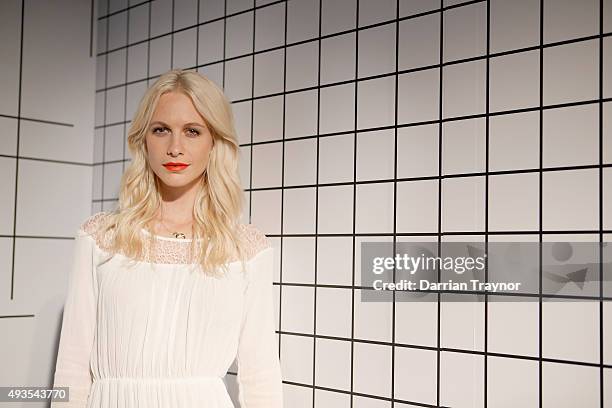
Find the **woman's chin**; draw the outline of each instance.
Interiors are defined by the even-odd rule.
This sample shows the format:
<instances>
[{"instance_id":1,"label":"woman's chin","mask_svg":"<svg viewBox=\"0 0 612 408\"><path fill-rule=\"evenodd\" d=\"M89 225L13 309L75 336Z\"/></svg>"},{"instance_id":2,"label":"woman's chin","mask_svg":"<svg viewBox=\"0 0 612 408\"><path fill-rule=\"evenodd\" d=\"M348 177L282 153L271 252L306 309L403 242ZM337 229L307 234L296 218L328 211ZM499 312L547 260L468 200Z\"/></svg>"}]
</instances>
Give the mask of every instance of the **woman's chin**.
<instances>
[{"instance_id":1,"label":"woman's chin","mask_svg":"<svg viewBox=\"0 0 612 408\"><path fill-rule=\"evenodd\" d=\"M162 185L166 188L174 188L178 189L187 187L192 185L197 182L197 177L189 176L183 174L176 173L172 174L167 174L162 177L159 177Z\"/></svg>"}]
</instances>

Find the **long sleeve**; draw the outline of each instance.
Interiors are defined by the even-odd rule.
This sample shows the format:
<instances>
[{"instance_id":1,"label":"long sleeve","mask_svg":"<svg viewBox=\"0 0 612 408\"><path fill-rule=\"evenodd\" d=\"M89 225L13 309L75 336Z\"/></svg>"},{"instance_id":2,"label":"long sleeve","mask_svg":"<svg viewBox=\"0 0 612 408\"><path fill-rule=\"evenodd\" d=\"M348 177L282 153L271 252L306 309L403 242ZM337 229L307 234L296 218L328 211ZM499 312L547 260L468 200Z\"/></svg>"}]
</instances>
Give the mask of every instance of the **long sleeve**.
<instances>
[{"instance_id":1,"label":"long sleeve","mask_svg":"<svg viewBox=\"0 0 612 408\"><path fill-rule=\"evenodd\" d=\"M92 378L89 363L93 342L96 320L96 302L97 294L95 272L93 266L94 240L81 229L76 232L71 268L68 281L68 290L63 313L61 332L54 377L54 387L65 386L69 387L69 402L51 402L51 408L85 408L92 383Z\"/></svg>"},{"instance_id":2,"label":"long sleeve","mask_svg":"<svg viewBox=\"0 0 612 408\"><path fill-rule=\"evenodd\" d=\"M237 355L237 379L239 387L239 400L241 408L282 408L283 401L282 394L282 381L277 341L274 325L273 280L273 260L274 250L271 246L256 255L249 271L249 279L246 290L242 326Z\"/></svg>"}]
</instances>

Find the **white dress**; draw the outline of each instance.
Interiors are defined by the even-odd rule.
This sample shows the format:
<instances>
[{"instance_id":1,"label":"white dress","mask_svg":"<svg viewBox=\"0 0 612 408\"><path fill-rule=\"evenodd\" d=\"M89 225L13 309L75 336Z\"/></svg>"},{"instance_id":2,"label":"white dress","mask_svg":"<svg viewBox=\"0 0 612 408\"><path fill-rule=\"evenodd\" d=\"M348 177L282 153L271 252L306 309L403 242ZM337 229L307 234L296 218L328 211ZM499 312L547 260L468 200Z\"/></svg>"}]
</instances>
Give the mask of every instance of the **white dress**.
<instances>
[{"instance_id":1,"label":"white dress","mask_svg":"<svg viewBox=\"0 0 612 408\"><path fill-rule=\"evenodd\" d=\"M240 230L250 242L246 276L242 271L240 261L229 262L230 273L221 278L206 275L190 266L187 260L189 240L154 236L154 249L150 258L127 268L124 261L129 259L120 253L112 255L104 249L104 241L90 233L105 213L99 212L89 217L76 233L73 261L64 312L53 387L70 386L70 402L52 402L51 408L67 407L76 408L234 408L223 379L235 358L240 406L244 408L282 408L282 384L277 340L274 330L273 288L272 283L274 250L264 234L251 224L240 224ZM146 238L151 238L147 231L141 230Z\"/></svg>"}]
</instances>

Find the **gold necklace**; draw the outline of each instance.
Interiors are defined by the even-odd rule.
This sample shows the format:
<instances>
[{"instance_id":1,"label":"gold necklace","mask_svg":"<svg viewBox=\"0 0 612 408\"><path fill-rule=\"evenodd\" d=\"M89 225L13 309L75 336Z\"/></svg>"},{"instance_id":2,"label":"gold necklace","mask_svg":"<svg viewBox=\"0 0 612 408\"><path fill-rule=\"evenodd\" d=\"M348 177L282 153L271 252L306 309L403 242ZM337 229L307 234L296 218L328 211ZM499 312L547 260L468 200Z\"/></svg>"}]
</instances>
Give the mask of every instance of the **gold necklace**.
<instances>
[{"instance_id":1,"label":"gold necklace","mask_svg":"<svg viewBox=\"0 0 612 408\"><path fill-rule=\"evenodd\" d=\"M165 227L167 231L171 233L171 234L174 238L185 239L186 239L186 235L184 233L180 232L172 232L160 218L160 223Z\"/></svg>"}]
</instances>

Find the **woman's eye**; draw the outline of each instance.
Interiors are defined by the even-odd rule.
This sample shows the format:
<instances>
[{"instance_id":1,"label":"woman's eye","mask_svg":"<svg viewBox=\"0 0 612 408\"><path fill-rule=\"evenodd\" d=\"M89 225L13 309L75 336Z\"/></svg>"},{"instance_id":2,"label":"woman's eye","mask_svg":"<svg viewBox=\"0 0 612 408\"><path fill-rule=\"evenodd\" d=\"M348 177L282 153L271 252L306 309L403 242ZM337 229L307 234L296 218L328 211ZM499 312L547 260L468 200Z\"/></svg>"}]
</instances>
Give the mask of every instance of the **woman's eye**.
<instances>
[{"instance_id":1,"label":"woman's eye","mask_svg":"<svg viewBox=\"0 0 612 408\"><path fill-rule=\"evenodd\" d=\"M168 128L164 127L155 127L152 129L152 133L157 134L155 133L159 133L163 131L169 130ZM197 129L189 128L191 129L187 129L190 134L194 136L196 136L200 135L200 133Z\"/></svg>"}]
</instances>

